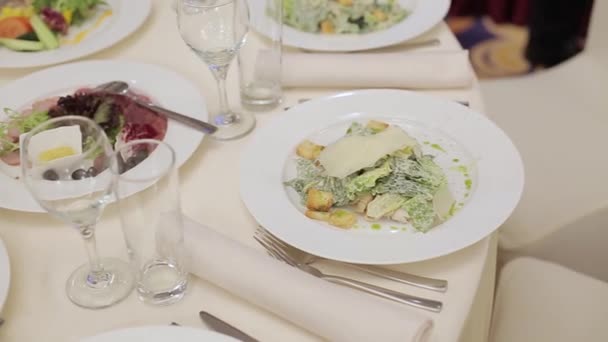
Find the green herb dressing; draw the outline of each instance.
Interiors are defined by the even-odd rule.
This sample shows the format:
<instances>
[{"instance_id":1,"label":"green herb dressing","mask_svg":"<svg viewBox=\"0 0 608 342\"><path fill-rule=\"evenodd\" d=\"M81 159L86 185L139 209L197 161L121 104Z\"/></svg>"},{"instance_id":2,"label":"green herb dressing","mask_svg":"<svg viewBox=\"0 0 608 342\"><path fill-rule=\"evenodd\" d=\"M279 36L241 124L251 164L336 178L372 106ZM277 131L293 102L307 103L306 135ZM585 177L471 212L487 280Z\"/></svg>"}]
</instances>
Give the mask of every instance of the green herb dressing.
<instances>
[{"instance_id":1,"label":"green herb dressing","mask_svg":"<svg viewBox=\"0 0 608 342\"><path fill-rule=\"evenodd\" d=\"M442 148L443 147L438 144L431 144L430 147L436 150L446 153L446 150Z\"/></svg>"}]
</instances>

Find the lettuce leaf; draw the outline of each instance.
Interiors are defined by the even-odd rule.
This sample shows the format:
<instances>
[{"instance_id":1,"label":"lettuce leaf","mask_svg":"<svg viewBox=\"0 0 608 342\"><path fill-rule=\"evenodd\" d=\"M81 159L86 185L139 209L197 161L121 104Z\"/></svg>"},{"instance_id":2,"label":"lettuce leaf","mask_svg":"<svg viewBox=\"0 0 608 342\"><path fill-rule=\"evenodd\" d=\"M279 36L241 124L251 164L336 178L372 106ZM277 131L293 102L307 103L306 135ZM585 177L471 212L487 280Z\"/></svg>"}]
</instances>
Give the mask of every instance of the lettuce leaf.
<instances>
[{"instance_id":1,"label":"lettuce leaf","mask_svg":"<svg viewBox=\"0 0 608 342\"><path fill-rule=\"evenodd\" d=\"M298 159L296 165L297 173L297 177L284 183L284 185L291 187L300 195L302 202L306 202L307 193L310 188L332 193L334 200L335 206L342 206L350 204L352 200L347 191L346 185L351 182L352 177L348 177L344 179L340 179L335 177L330 177L323 174L323 169L315 165L314 162L306 159Z\"/></svg>"},{"instance_id":2,"label":"lettuce leaf","mask_svg":"<svg viewBox=\"0 0 608 342\"><path fill-rule=\"evenodd\" d=\"M435 222L436 216L432 201L428 196L420 195L407 200L403 205L403 209L405 209L408 214L410 222L415 229L422 232L427 232L432 228Z\"/></svg>"},{"instance_id":3,"label":"lettuce leaf","mask_svg":"<svg viewBox=\"0 0 608 342\"><path fill-rule=\"evenodd\" d=\"M365 172L360 175L356 176L346 185L346 189L349 195L349 197L354 199L359 193L365 192L373 188L376 184L377 180L390 174L391 172L391 164L389 160L386 160L381 166L370 170Z\"/></svg>"}]
</instances>

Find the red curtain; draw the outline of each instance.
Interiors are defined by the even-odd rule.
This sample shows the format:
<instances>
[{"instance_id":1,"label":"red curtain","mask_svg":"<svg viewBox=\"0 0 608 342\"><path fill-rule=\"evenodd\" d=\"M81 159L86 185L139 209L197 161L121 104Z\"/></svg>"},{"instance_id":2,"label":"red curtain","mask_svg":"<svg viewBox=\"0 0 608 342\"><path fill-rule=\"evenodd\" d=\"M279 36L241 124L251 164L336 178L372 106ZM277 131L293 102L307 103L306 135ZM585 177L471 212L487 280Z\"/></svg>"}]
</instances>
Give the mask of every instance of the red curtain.
<instances>
[{"instance_id":1,"label":"red curtain","mask_svg":"<svg viewBox=\"0 0 608 342\"><path fill-rule=\"evenodd\" d=\"M519 25L526 25L528 21L529 2L534 0L452 0L451 10L450 8L449 16L490 16L495 22L502 23L507 22Z\"/></svg>"}]
</instances>

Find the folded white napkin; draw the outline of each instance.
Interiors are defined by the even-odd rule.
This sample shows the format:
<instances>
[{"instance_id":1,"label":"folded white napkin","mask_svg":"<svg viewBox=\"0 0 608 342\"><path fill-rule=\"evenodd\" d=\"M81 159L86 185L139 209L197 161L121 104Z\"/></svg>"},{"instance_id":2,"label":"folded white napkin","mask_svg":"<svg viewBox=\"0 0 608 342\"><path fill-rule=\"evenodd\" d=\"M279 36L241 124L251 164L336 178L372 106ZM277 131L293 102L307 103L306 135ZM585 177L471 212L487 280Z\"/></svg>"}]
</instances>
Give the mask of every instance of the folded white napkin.
<instances>
[{"instance_id":1,"label":"folded white napkin","mask_svg":"<svg viewBox=\"0 0 608 342\"><path fill-rule=\"evenodd\" d=\"M432 320L424 316L416 309L387 301L347 288L329 283L272 259L256 250L225 237L214 230L185 218L185 233L186 245L190 258L190 269L193 274L214 284L236 295L328 340L337 342L378 341L422 342L428 340L433 325Z\"/></svg>"},{"instance_id":2,"label":"folded white napkin","mask_svg":"<svg viewBox=\"0 0 608 342\"><path fill-rule=\"evenodd\" d=\"M460 51L433 51L398 53L400 52L382 53L351 53L347 54L329 53L284 53L283 58L283 72L282 79L284 87L317 87L340 88L345 87L427 89L443 89L469 87L473 80L473 73L470 67L467 50Z\"/></svg>"}]
</instances>

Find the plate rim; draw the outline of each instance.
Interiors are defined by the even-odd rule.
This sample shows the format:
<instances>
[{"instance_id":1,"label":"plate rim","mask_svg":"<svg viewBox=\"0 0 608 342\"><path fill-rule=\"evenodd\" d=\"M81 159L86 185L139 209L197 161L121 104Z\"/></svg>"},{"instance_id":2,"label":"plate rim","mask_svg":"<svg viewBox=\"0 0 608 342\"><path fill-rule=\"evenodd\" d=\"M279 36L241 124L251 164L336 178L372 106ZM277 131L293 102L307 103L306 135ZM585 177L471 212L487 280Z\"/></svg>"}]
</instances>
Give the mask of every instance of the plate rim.
<instances>
[{"instance_id":1,"label":"plate rim","mask_svg":"<svg viewBox=\"0 0 608 342\"><path fill-rule=\"evenodd\" d=\"M200 116L193 116L203 120L208 120L209 114L207 107L207 102L198 86L193 82L179 73L173 70L160 65L148 63L142 63L121 59L101 60L88 60L62 64L39 70L12 81L0 87L0 95L12 87L21 87L40 78L48 77L53 74L62 72L72 69L81 69L92 70L97 67L102 67L111 68L117 66L127 67L132 66L163 73L165 75L170 75L181 82L190 90L194 92L198 95L196 101L200 103ZM187 133L191 131L196 140L190 140L191 144L185 149L188 153L184 153L183 157L178 157L176 164L178 169L187 162L197 150L206 135L200 132L188 129L184 127ZM43 214L47 212L40 207L23 209L23 206L7 205L0 205L0 208L17 212L34 213ZM178 123L169 120L167 133L172 127L182 129ZM55 89L59 90L62 85L57 85ZM163 96L155 96L160 99ZM191 113L184 113L187 115Z\"/></svg>"},{"instance_id":2,"label":"plate rim","mask_svg":"<svg viewBox=\"0 0 608 342\"><path fill-rule=\"evenodd\" d=\"M112 341L117 338L116 334L123 335L123 337L133 338L134 336L129 334L145 334L149 336L151 334L160 334L170 338L173 336L167 336L172 332L180 331L187 334L192 335L193 341L199 341L203 338L213 338L214 341L221 342L237 342L238 340L215 331L198 328L179 326L144 325L142 326L118 329L107 331L91 336L89 336L79 339L80 342L107 342Z\"/></svg>"},{"instance_id":3,"label":"plate rim","mask_svg":"<svg viewBox=\"0 0 608 342\"><path fill-rule=\"evenodd\" d=\"M280 224L288 225L302 224L296 229L304 229L322 225L305 217L301 212L294 208L299 216L295 217L295 210L287 214L292 219L286 224L285 220L270 216L268 212L264 213L259 208L259 196L252 195L253 181L260 183L259 179L250 179L255 172L255 167L251 168L253 160L260 153L255 151L258 146L260 140L264 140L264 130L277 130L282 120L287 120L286 112L281 117L273 118L274 125L266 125L259 130L241 156L240 179L240 192L242 200L246 207L257 223L263 226L285 242L309 253L326 258L340 261L364 264L395 264L416 262L444 256L465 248L481 240L491 234L507 220L521 199L525 179L523 162L520 154L513 142L503 130L487 117L477 112L442 98L410 91L390 89L366 89L335 94L315 99L293 107L289 111L293 115L298 115L298 111L305 111L309 108L315 108L319 112L316 106L324 101L331 101L343 97L354 97L388 93L388 96L397 96L414 97L426 103L443 102L442 106L448 105L465 113L466 117L472 117L488 127L493 126L493 133L498 132L502 134L498 142L511 153L511 157L515 163L509 173L502 172L498 175L490 174L482 177L493 179L503 174L512 174L514 183L519 187L507 194L505 208L499 208L500 215L494 218L482 219L491 222L492 228L475 229L456 244L447 243L447 247L442 244L437 248L430 248L431 252L421 253L384 256L380 252L377 256L371 255L353 257L353 253L337 252L329 247L316 243L324 238L335 238L336 232L319 233L302 241L298 241L297 233L290 233L288 228L276 226ZM350 236L344 235L331 242L352 242L354 246L364 245L368 244L378 248L377 242L387 238L366 237L364 243L352 233ZM336 122L338 117L347 115L347 113L337 114L330 114L326 112L316 116L332 117L325 121L324 127ZM264 173L260 170L262 177L267 178L264 184L270 183L272 187L276 187L274 179L276 175L275 170ZM462 215L457 215L451 218L452 226L462 223ZM322 120L317 118L311 119L309 115L309 121L319 126ZM486 192L495 186L486 183L483 188ZM280 154L279 158L284 158L282 149L273 154ZM392 248L400 242L390 242ZM307 130L308 135L316 133ZM474 194L470 200L476 199ZM448 114L452 116L461 114ZM272 200L277 200L276 195ZM470 207L470 202L465 208ZM266 160L258 163L263 164Z\"/></svg>"},{"instance_id":4,"label":"plate rim","mask_svg":"<svg viewBox=\"0 0 608 342\"><path fill-rule=\"evenodd\" d=\"M304 43L295 41L289 37L292 29L296 35L302 34L313 39L316 34L300 31L287 25L283 24L283 31L282 44L289 47L302 49L311 51L340 52L365 51L382 48L400 44L414 39L429 31L442 22L448 13L451 4L451 0L416 0L417 7L421 2L430 8L441 6L432 19L425 23L422 29L400 38L386 39L386 42L375 42L367 38L367 44L360 43L354 44L350 47L344 47L339 44L340 39L338 34L334 37L324 37L323 39L329 38L328 42L324 44L315 42L311 43ZM397 33L407 19L406 17L403 21L383 30L374 32L368 34L384 34L388 36L391 32ZM253 29L268 38L269 35L265 29L252 25ZM259 9L254 12L256 16L262 15ZM247 0L251 2L256 0ZM367 34L362 34L361 37Z\"/></svg>"},{"instance_id":5,"label":"plate rim","mask_svg":"<svg viewBox=\"0 0 608 342\"><path fill-rule=\"evenodd\" d=\"M18 69L51 66L79 59L109 48L119 43L140 29L149 17L152 11L152 0L118 0L122 6L130 6L125 9L121 8L120 14L117 18L116 26L123 24L125 29L119 30L117 34L111 35L100 43L91 44L89 48L75 49L77 51L62 56L48 57L43 62L21 62L13 60L6 62L0 61L0 70L5 69ZM133 9L139 9L135 11L136 15L133 15Z\"/></svg>"},{"instance_id":6,"label":"plate rim","mask_svg":"<svg viewBox=\"0 0 608 342\"><path fill-rule=\"evenodd\" d=\"M8 254L8 251L5 244L0 237L0 271L5 271L4 274L0 274L0 278L1 280L5 274L7 281L4 285L0 282L0 313L6 303L10 289L11 271L10 258Z\"/></svg>"}]
</instances>

